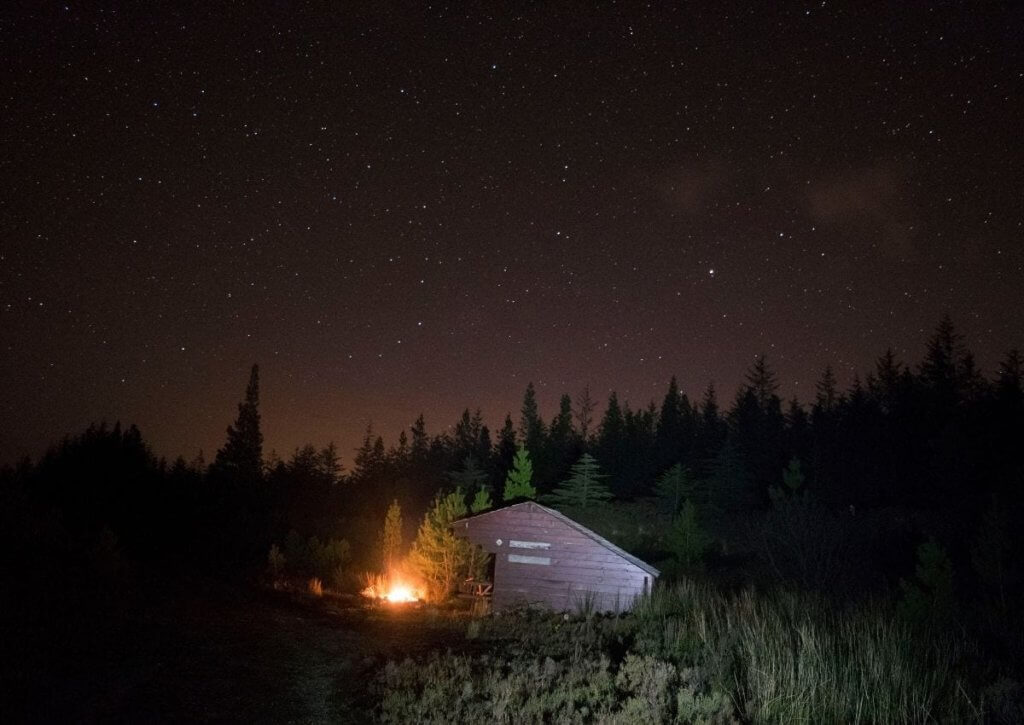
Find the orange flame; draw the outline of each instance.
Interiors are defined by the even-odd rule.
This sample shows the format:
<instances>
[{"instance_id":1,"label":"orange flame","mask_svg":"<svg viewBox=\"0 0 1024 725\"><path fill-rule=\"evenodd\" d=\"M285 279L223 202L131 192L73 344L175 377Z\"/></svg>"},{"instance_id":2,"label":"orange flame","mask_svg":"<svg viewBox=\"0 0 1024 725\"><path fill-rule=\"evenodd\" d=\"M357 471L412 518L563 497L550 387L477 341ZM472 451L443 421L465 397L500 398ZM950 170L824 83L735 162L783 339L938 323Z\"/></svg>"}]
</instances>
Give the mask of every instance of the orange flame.
<instances>
[{"instance_id":1,"label":"orange flame","mask_svg":"<svg viewBox=\"0 0 1024 725\"><path fill-rule=\"evenodd\" d=\"M384 597L388 602L413 602L419 600L411 587L407 585L398 583L393 583Z\"/></svg>"},{"instance_id":2,"label":"orange flame","mask_svg":"<svg viewBox=\"0 0 1024 725\"><path fill-rule=\"evenodd\" d=\"M387 579L379 577L362 591L363 595L369 598L385 601L391 603L403 603L420 601L423 597L421 593L411 585L396 579Z\"/></svg>"}]
</instances>

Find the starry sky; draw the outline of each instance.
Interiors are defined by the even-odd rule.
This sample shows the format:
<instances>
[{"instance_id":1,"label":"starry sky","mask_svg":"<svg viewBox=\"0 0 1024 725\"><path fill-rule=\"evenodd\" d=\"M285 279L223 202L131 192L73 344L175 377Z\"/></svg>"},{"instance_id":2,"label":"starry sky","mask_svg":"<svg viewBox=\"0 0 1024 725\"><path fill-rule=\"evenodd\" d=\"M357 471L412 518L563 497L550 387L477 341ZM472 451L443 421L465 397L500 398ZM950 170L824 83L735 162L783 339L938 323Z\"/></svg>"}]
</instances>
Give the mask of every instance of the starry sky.
<instances>
[{"instance_id":1,"label":"starry sky","mask_svg":"<svg viewBox=\"0 0 1024 725\"><path fill-rule=\"evenodd\" d=\"M926 338L946 310L989 375L1009 347L1024 347L1024 102L1024 12L1018 3L699 2L695 3L306 3L27 3L1 11L0 237L0 461L11 461L100 419L136 422L159 454L212 457L234 415L253 362L260 363L265 446L284 455L305 442L336 441L348 462L370 421L389 443L422 411L432 433L454 423L464 407L481 407L492 430L519 407L527 381L536 384L542 415L553 416L559 394L589 388L602 407L611 388L637 408L662 397L672 374L693 398L713 380L727 404L757 353L766 353L785 394L808 400L826 363L845 386L890 345L904 361L920 361Z\"/></svg>"}]
</instances>

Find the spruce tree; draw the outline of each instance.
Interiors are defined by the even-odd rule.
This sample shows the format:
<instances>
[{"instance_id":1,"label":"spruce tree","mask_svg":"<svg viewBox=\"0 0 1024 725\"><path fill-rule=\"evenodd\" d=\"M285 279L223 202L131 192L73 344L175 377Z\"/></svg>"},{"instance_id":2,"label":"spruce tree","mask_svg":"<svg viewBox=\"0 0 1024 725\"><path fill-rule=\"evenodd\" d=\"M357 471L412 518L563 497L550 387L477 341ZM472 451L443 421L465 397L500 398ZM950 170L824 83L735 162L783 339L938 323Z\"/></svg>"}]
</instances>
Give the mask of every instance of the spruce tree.
<instances>
[{"instance_id":1,"label":"spruce tree","mask_svg":"<svg viewBox=\"0 0 1024 725\"><path fill-rule=\"evenodd\" d=\"M557 506L566 506L582 509L586 509L607 502L612 498L612 494L605 481L606 476L601 472L600 467L596 459L588 453L584 453L571 469L570 478L560 484L552 493L545 497L545 501Z\"/></svg>"},{"instance_id":2,"label":"spruce tree","mask_svg":"<svg viewBox=\"0 0 1024 725\"><path fill-rule=\"evenodd\" d=\"M491 470L495 481L500 481L513 464L517 449L515 427L510 415L506 414L503 426L498 433L498 440L492 454Z\"/></svg>"},{"instance_id":3,"label":"spruce tree","mask_svg":"<svg viewBox=\"0 0 1024 725\"><path fill-rule=\"evenodd\" d=\"M577 398L577 405L574 413L577 423L577 428L580 438L584 445L588 444L591 433L591 427L593 420L593 413L595 406L589 392L589 387L585 387Z\"/></svg>"},{"instance_id":4,"label":"spruce tree","mask_svg":"<svg viewBox=\"0 0 1024 725\"><path fill-rule=\"evenodd\" d=\"M530 381L524 394L519 431L521 439L530 450L535 451L539 450L542 444L545 433L545 426L540 416L533 383Z\"/></svg>"},{"instance_id":5,"label":"spruce tree","mask_svg":"<svg viewBox=\"0 0 1024 725\"><path fill-rule=\"evenodd\" d=\"M505 482L503 499L507 504L517 499L536 499L536 489L532 484L533 468L529 453L524 445L520 443L515 456L512 469L508 472Z\"/></svg>"},{"instance_id":6,"label":"spruce tree","mask_svg":"<svg viewBox=\"0 0 1024 725\"><path fill-rule=\"evenodd\" d=\"M816 398L815 409L823 413L831 413L835 408L839 399L837 391L837 383L832 367L829 363L824 369L821 380L816 383Z\"/></svg>"},{"instance_id":7,"label":"spruce tree","mask_svg":"<svg viewBox=\"0 0 1024 725\"><path fill-rule=\"evenodd\" d=\"M464 457L462 467L457 470L449 472L447 476L455 488L460 488L464 491L471 492L475 492L480 489L484 489L488 488L488 482L486 472L480 468L476 456L469 454Z\"/></svg>"},{"instance_id":8,"label":"spruce tree","mask_svg":"<svg viewBox=\"0 0 1024 725\"><path fill-rule=\"evenodd\" d=\"M417 418L414 424L410 429L412 437L410 447L410 456L414 464L421 464L426 460L429 450L429 440L425 425L424 417L422 412Z\"/></svg>"},{"instance_id":9,"label":"spruce tree","mask_svg":"<svg viewBox=\"0 0 1024 725\"><path fill-rule=\"evenodd\" d=\"M681 461L683 445L684 429L683 419L682 398L675 376L672 376L658 416L656 436L657 460L660 468Z\"/></svg>"},{"instance_id":10,"label":"spruce tree","mask_svg":"<svg viewBox=\"0 0 1024 725\"><path fill-rule=\"evenodd\" d=\"M401 508L396 498L388 508L381 534L381 553L383 570L385 574L391 573L399 560L402 544L402 531L403 525Z\"/></svg>"},{"instance_id":11,"label":"spruce tree","mask_svg":"<svg viewBox=\"0 0 1024 725\"><path fill-rule=\"evenodd\" d=\"M767 365L766 357L763 353L756 358L755 364L746 374L747 386L753 393L762 410L767 410L775 396L778 386L774 372Z\"/></svg>"},{"instance_id":12,"label":"spruce tree","mask_svg":"<svg viewBox=\"0 0 1024 725\"><path fill-rule=\"evenodd\" d=\"M259 372L258 365L253 364L244 400L238 407L238 416L235 423L227 428L227 440L224 447L218 450L214 464L220 474L240 483L254 482L260 479L262 474L262 449L263 439L260 427L259 398Z\"/></svg>"}]
</instances>

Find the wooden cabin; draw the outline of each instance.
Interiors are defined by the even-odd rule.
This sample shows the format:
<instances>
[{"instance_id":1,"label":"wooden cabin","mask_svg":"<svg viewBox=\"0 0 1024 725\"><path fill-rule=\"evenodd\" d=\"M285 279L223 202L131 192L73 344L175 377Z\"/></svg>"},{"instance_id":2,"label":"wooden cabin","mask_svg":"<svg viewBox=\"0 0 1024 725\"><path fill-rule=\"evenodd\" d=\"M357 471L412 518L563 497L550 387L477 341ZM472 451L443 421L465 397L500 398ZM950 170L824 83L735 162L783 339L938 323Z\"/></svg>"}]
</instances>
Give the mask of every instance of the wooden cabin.
<instances>
[{"instance_id":1,"label":"wooden cabin","mask_svg":"<svg viewBox=\"0 0 1024 725\"><path fill-rule=\"evenodd\" d=\"M590 608L596 611L625 611L631 608L636 597L649 591L660 572L656 569L556 510L528 501L456 521L452 525L454 533L494 554L492 602L495 611L522 604L547 606L558 611Z\"/></svg>"}]
</instances>

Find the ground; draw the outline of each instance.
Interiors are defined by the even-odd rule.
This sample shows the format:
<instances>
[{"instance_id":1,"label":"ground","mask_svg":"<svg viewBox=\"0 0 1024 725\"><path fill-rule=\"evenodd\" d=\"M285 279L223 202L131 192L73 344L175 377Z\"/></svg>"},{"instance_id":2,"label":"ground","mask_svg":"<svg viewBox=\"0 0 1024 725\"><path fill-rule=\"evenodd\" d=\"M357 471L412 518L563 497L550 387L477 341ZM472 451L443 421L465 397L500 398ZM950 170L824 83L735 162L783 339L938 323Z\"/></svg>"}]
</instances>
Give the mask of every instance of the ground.
<instances>
[{"instance_id":1,"label":"ground","mask_svg":"<svg viewBox=\"0 0 1024 725\"><path fill-rule=\"evenodd\" d=\"M246 585L194 578L158 583L76 599L73 595L59 614L50 608L26 615L13 642L20 656L7 658L4 677L15 696L0 709L13 708L7 721L152 721L341 722L365 719L373 703L367 699L368 677L386 660L444 644L441 634L415 624L424 614L367 608L358 601L306 604L291 596Z\"/></svg>"}]
</instances>

